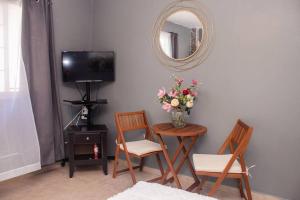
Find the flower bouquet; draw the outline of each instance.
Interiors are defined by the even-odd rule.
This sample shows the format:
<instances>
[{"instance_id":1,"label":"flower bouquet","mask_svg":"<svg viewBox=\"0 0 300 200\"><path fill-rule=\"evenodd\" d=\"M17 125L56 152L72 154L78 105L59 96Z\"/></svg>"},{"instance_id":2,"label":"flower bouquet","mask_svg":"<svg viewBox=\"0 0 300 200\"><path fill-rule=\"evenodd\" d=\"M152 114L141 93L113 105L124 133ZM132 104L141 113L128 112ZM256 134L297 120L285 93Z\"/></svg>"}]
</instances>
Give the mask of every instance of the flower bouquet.
<instances>
[{"instance_id":1,"label":"flower bouquet","mask_svg":"<svg viewBox=\"0 0 300 200\"><path fill-rule=\"evenodd\" d=\"M185 126L186 124L186 119L194 105L197 95L197 89L198 81L196 80L192 80L192 82L190 86L185 88L183 86L183 80L177 77L175 77L174 76L175 84L168 93L166 92L165 88L163 88L159 89L157 96L158 96L159 100L162 105L162 109L168 112L171 112L172 123L176 128L180 128Z\"/></svg>"}]
</instances>

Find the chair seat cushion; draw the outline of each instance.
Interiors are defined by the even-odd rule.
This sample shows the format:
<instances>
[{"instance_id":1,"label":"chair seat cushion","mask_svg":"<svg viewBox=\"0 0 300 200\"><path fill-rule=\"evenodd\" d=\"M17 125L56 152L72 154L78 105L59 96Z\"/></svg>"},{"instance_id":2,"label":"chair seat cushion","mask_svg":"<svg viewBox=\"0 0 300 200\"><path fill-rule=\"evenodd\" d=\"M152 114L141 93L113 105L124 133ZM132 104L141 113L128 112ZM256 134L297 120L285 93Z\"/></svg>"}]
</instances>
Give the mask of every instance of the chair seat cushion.
<instances>
[{"instance_id":1,"label":"chair seat cushion","mask_svg":"<svg viewBox=\"0 0 300 200\"><path fill-rule=\"evenodd\" d=\"M232 154L219 155L211 154L194 154L193 156L193 160L194 166L196 171L211 172L223 172L223 171L230 160L232 156ZM228 173L242 173L242 170L240 165L238 161L236 159L233 164Z\"/></svg>"},{"instance_id":2,"label":"chair seat cushion","mask_svg":"<svg viewBox=\"0 0 300 200\"><path fill-rule=\"evenodd\" d=\"M128 152L139 156L153 152L162 151L160 144L153 142L149 140L140 140L138 141L126 142L126 144ZM120 144L120 149L123 150L124 150L123 146L124 145Z\"/></svg>"}]
</instances>

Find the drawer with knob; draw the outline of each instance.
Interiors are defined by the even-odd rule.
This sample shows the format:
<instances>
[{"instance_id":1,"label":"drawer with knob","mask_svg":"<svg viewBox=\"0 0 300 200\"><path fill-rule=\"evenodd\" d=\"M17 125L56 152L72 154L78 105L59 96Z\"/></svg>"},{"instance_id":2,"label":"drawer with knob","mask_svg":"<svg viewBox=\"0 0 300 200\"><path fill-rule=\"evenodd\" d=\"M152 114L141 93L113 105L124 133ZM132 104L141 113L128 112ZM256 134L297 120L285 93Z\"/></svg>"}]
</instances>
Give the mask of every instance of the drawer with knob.
<instances>
[{"instance_id":1,"label":"drawer with knob","mask_svg":"<svg viewBox=\"0 0 300 200\"><path fill-rule=\"evenodd\" d=\"M99 143L100 141L100 135L98 134L74 134L74 144L92 144Z\"/></svg>"}]
</instances>

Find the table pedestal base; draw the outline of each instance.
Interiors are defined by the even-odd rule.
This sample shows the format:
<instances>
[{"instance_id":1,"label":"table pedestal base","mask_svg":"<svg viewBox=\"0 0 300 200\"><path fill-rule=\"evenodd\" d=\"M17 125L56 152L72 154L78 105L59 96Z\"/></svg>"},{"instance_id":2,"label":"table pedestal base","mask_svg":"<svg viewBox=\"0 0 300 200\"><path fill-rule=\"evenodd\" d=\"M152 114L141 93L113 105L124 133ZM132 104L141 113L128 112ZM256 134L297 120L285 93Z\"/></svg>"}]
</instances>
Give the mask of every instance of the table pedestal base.
<instances>
[{"instance_id":1,"label":"table pedestal base","mask_svg":"<svg viewBox=\"0 0 300 200\"><path fill-rule=\"evenodd\" d=\"M162 136L159 134L157 134L159 139L159 142L163 150L164 155L168 165L168 167L163 176L162 175L161 183L164 184L175 181L176 184L178 188L182 189L182 187L177 175L179 173L183 166L186 161L188 165L195 182L190 186L186 190L191 191L200 184L200 182L196 174L191 161L189 157L189 154L191 150L199 136L198 135L189 137L189 136L184 137L178 136L177 135L177 139L179 143L179 145L176 150L172 160L170 158L164 143ZM179 157L180 152L182 152L183 156L180 160L178 166L174 170L174 165L176 161ZM191 141L187 148L185 146L185 142L187 145L187 143L190 137ZM168 175L171 171L172 177L168 179L167 180Z\"/></svg>"}]
</instances>

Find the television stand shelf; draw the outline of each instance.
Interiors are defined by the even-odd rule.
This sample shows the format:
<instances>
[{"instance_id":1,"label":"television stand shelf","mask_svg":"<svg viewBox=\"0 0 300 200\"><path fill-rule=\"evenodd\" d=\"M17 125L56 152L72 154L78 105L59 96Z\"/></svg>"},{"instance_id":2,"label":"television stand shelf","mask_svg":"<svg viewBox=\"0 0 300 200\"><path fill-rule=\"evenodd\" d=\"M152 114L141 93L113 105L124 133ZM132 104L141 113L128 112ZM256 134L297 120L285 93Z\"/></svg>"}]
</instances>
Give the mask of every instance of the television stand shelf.
<instances>
[{"instance_id":1,"label":"television stand shelf","mask_svg":"<svg viewBox=\"0 0 300 200\"><path fill-rule=\"evenodd\" d=\"M70 104L77 105L86 106L87 110L88 110L87 119L87 126L88 126L92 125L91 118L91 114L93 105L107 104L108 103L107 99L101 99L91 100L91 82L85 82L86 89L86 93L85 95L86 99L78 100L62 100L65 102L72 103Z\"/></svg>"},{"instance_id":2,"label":"television stand shelf","mask_svg":"<svg viewBox=\"0 0 300 200\"><path fill-rule=\"evenodd\" d=\"M62 100L65 102L72 103L70 104L77 105L85 105L85 106L89 105L92 106L90 105L103 104L108 104L108 103L107 99L98 99L94 101L77 100Z\"/></svg>"}]
</instances>

